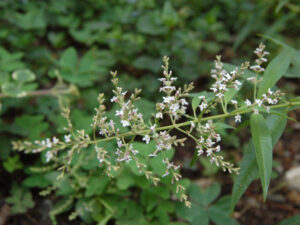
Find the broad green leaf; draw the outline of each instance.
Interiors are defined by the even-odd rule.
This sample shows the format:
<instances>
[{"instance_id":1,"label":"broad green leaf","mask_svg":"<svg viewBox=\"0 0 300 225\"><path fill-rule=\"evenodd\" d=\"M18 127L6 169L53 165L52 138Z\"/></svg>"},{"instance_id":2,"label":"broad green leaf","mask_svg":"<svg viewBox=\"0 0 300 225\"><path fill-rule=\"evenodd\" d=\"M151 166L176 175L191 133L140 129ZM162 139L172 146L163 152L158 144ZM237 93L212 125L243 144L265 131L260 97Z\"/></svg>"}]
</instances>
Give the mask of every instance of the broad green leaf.
<instances>
[{"instance_id":1,"label":"broad green leaf","mask_svg":"<svg viewBox=\"0 0 300 225\"><path fill-rule=\"evenodd\" d=\"M10 83L6 83L2 84L1 88L3 93L9 96L16 97L22 97L26 95L26 92L21 89L21 86L15 83L9 82Z\"/></svg>"},{"instance_id":2,"label":"broad green leaf","mask_svg":"<svg viewBox=\"0 0 300 225\"><path fill-rule=\"evenodd\" d=\"M22 169L23 167L23 165L21 161L20 160L19 155L14 155L16 156L8 157L8 159L4 162L3 163L3 167L10 173L14 172L15 170Z\"/></svg>"},{"instance_id":3,"label":"broad green leaf","mask_svg":"<svg viewBox=\"0 0 300 225\"><path fill-rule=\"evenodd\" d=\"M90 177L87 183L87 188L85 194L86 197L89 197L102 194L108 185L109 183L109 178L106 176L102 176L102 177L98 175L99 176L94 176Z\"/></svg>"},{"instance_id":4,"label":"broad green leaf","mask_svg":"<svg viewBox=\"0 0 300 225\"><path fill-rule=\"evenodd\" d=\"M229 212L230 200L230 196L225 196L223 197L210 207L208 209L208 213L211 220L217 225L224 225L222 224L231 225L238 225L237 221L234 219L230 217Z\"/></svg>"},{"instance_id":5,"label":"broad green leaf","mask_svg":"<svg viewBox=\"0 0 300 225\"><path fill-rule=\"evenodd\" d=\"M34 201L33 201L31 193L23 188L18 186L14 183L12 188L10 192L11 194L11 196L5 199L6 202L12 204L11 213L14 214L24 213L26 212L28 208L30 208L34 207Z\"/></svg>"},{"instance_id":6,"label":"broad green leaf","mask_svg":"<svg viewBox=\"0 0 300 225\"><path fill-rule=\"evenodd\" d=\"M263 195L265 201L267 195L272 169L272 141L271 134L267 125L267 123L261 114L252 114L250 118L250 124L252 137L256 155L256 159L258 167L263 190Z\"/></svg>"},{"instance_id":7,"label":"broad green leaf","mask_svg":"<svg viewBox=\"0 0 300 225\"><path fill-rule=\"evenodd\" d=\"M14 71L12 74L12 78L18 82L22 83L31 81L35 80L35 74L31 71L27 69L21 69Z\"/></svg>"},{"instance_id":8,"label":"broad green leaf","mask_svg":"<svg viewBox=\"0 0 300 225\"><path fill-rule=\"evenodd\" d=\"M174 9L169 1L166 1L163 8L162 15L162 19L164 23L165 24L170 27L172 27L176 25L178 23L179 19L177 13Z\"/></svg>"},{"instance_id":9,"label":"broad green leaf","mask_svg":"<svg viewBox=\"0 0 300 225\"><path fill-rule=\"evenodd\" d=\"M278 223L277 225L300 225L300 214L297 215L289 218L288 218Z\"/></svg>"},{"instance_id":10,"label":"broad green leaf","mask_svg":"<svg viewBox=\"0 0 300 225\"><path fill-rule=\"evenodd\" d=\"M75 49L76 48L70 47L64 51L60 59L59 63L62 67L67 69L72 72L74 72L76 68L77 64L77 60L78 58L77 53Z\"/></svg>"},{"instance_id":11,"label":"broad green leaf","mask_svg":"<svg viewBox=\"0 0 300 225\"><path fill-rule=\"evenodd\" d=\"M268 91L268 89L273 87L280 78L285 74L288 69L292 59L295 52L294 49L290 48L285 48L281 53L270 62L265 71L263 77L263 79L259 86L258 91L258 96L259 98Z\"/></svg>"},{"instance_id":12,"label":"broad green leaf","mask_svg":"<svg viewBox=\"0 0 300 225\"><path fill-rule=\"evenodd\" d=\"M210 204L219 196L221 189L221 187L219 183L215 183L206 189L205 190L201 188L197 185L196 184L192 184L189 189L189 192L191 196L191 198L199 204L204 206L208 206Z\"/></svg>"}]
</instances>

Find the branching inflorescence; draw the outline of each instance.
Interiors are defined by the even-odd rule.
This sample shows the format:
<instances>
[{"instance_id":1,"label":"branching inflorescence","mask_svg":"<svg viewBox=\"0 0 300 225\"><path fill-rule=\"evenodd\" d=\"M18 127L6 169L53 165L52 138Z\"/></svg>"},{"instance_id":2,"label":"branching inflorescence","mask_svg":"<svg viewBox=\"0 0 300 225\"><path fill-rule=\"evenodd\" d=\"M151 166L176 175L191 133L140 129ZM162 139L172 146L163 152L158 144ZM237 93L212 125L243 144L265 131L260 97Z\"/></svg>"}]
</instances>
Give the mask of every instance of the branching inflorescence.
<instances>
[{"instance_id":1,"label":"branching inflorescence","mask_svg":"<svg viewBox=\"0 0 300 225\"><path fill-rule=\"evenodd\" d=\"M190 106L187 100L189 93L194 87L192 83L181 88L177 88L174 84L177 78L172 76L172 72L169 68L169 58L164 56L163 77L158 80L163 84L159 90L163 94L162 101L156 104L156 112L151 123L146 123L134 103L140 99L139 94L141 90L137 89L132 93L125 91L119 86L116 72L111 72L114 88L111 103L119 105L119 109L114 112L119 119L121 125L124 129L117 128L116 124L118 120L107 119L104 94L99 94L98 101L99 105L93 118L93 136L91 137L83 130L74 130L69 116L71 111L65 108L63 115L67 121L66 134L63 141L55 137L40 141L31 142L25 141L18 141L13 143L14 149L28 153L37 153L47 150L46 157L47 162L54 161L61 166L62 174L68 170L73 154L93 144L100 166L104 167L107 175L112 176L111 171L117 171L122 165L133 161L138 169L142 173L156 185L161 179L138 158L140 150L134 148L133 143L137 137L147 144L151 141L155 141L156 149L148 155L148 160L157 157L160 153L163 157L163 162L166 166L166 170L162 177L171 176L181 200L189 207L190 203L183 187L179 181L181 177L178 166L165 156L166 152L179 145L184 146L185 140L190 137L195 143L197 156L206 156L216 165L220 167L225 171L238 173L239 169L227 161L218 153L221 149L221 136L216 130L215 120L234 117L235 122L241 122L241 115L253 111L254 113L265 112L270 113L271 105L277 104L282 92L278 91L274 92L270 90L259 99L256 95L256 87L259 81L259 73L265 71L261 64L267 61L265 57L268 53L264 50L265 46L261 44L255 51L257 57L256 64L252 66L247 62L229 72L224 67L220 56L216 56L215 67L211 72L211 76L215 81L211 88L214 97L209 98L205 95L197 96L198 100L197 108L192 116L186 113ZM230 91L240 89L244 73L248 69L253 70L256 75L247 79L254 83L254 101L252 102L248 99L241 101L226 99L226 94ZM108 142L115 141L117 146L113 154L103 147L98 146L100 142ZM68 163L59 163L58 155L61 150L67 150L65 157ZM218 115L206 116L220 104L224 112ZM179 138L170 132L175 129L184 134L187 138ZM160 120L169 119L171 124L166 126L160 126ZM233 110L228 113L227 108L228 103L232 105ZM186 121L178 122L179 118ZM282 105L277 105L278 109ZM282 107L287 106L283 103Z\"/></svg>"}]
</instances>

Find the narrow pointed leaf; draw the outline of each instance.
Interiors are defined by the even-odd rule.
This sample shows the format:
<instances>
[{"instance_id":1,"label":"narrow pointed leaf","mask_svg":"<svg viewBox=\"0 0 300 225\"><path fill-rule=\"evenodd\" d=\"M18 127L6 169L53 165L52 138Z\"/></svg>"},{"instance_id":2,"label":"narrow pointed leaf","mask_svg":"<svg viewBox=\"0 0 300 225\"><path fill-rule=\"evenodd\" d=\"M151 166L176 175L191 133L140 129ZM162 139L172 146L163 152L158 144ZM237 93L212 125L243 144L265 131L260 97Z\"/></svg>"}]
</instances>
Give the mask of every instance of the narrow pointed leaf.
<instances>
[{"instance_id":1,"label":"narrow pointed leaf","mask_svg":"<svg viewBox=\"0 0 300 225\"><path fill-rule=\"evenodd\" d=\"M231 199L231 204L230 209L232 213L236 204L244 193L248 187L257 176L258 172L255 155L255 151L253 141L251 141L248 146L244 153L242 161L240 164L240 171L239 175L235 177ZM268 126L271 133L272 141L272 146L273 148L282 134L286 126L287 119L276 115L271 115L266 119ZM286 108L285 110L281 111L282 114L286 114L287 110Z\"/></svg>"},{"instance_id":2,"label":"narrow pointed leaf","mask_svg":"<svg viewBox=\"0 0 300 225\"><path fill-rule=\"evenodd\" d=\"M261 114L252 114L250 118L250 122L251 132L255 150L256 158L257 163L259 171L259 175L261 180L263 191L263 196L265 201L267 195L272 169L272 140L270 132L267 123Z\"/></svg>"},{"instance_id":3,"label":"narrow pointed leaf","mask_svg":"<svg viewBox=\"0 0 300 225\"><path fill-rule=\"evenodd\" d=\"M263 79L259 86L258 93L259 98L268 91L268 89L273 87L280 78L285 74L288 69L292 59L295 52L293 48L287 47L286 46L283 52L282 52L269 63L263 76Z\"/></svg>"}]
</instances>

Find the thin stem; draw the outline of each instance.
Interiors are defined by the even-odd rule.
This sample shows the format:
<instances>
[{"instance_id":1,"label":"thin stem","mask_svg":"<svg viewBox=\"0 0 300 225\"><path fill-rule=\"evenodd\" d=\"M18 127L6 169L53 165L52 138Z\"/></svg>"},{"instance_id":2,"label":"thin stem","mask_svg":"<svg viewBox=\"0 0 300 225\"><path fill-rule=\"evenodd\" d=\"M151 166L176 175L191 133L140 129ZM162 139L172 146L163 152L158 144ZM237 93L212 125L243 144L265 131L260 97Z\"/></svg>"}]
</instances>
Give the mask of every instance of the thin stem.
<instances>
[{"instance_id":1,"label":"thin stem","mask_svg":"<svg viewBox=\"0 0 300 225\"><path fill-rule=\"evenodd\" d=\"M254 101L255 103L256 97L257 93L256 95L257 89L257 81L258 75L256 72L256 75L254 85L254 91L253 95Z\"/></svg>"},{"instance_id":2,"label":"thin stem","mask_svg":"<svg viewBox=\"0 0 300 225\"><path fill-rule=\"evenodd\" d=\"M25 92L27 93L23 96L17 98L29 97L42 96L47 96L47 95L51 96L55 96L63 94L68 94L72 92L73 91L72 87L68 87L67 89L56 89L58 88L45 89L33 91ZM15 96L8 95L3 93L0 93L0 99L3 98L15 98Z\"/></svg>"},{"instance_id":3,"label":"thin stem","mask_svg":"<svg viewBox=\"0 0 300 225\"><path fill-rule=\"evenodd\" d=\"M173 128L177 128L190 125L192 121L193 122L195 123L204 121L215 120L234 116L237 114L244 114L252 111L252 108L247 108L241 107L229 113L226 113L218 115L210 116L202 118L175 124L165 126L156 128L155 130L157 131L173 129ZM132 131L125 133L121 134L118 136L113 136L102 139L98 139L98 140L88 142L87 144L91 144L109 141L118 138L120 138L135 135L143 135L149 133L149 130L141 130L143 131L139 131L133 132ZM300 101L297 101L293 102L288 102L276 105L270 106L270 109L286 108L287 107L296 106L300 105Z\"/></svg>"}]
</instances>

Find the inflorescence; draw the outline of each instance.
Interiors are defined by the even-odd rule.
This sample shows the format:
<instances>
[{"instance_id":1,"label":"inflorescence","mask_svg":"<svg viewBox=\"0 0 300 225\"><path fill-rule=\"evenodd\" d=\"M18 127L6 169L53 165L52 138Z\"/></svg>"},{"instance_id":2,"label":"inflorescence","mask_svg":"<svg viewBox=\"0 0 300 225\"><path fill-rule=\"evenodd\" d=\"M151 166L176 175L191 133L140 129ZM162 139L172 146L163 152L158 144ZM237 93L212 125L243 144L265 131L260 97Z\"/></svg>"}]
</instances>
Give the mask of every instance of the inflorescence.
<instances>
[{"instance_id":1,"label":"inflorescence","mask_svg":"<svg viewBox=\"0 0 300 225\"><path fill-rule=\"evenodd\" d=\"M179 170L180 166L171 161L165 156L165 152L179 145L184 146L186 138L191 138L196 144L196 155L208 157L212 163L220 167L225 171L238 173L239 169L231 163L225 161L222 155L218 154L221 150L221 136L216 130L216 126L213 121L216 117L204 116L221 104L224 114L217 119L232 116L237 124L242 120L241 114L251 111L258 113L262 109L269 113L270 105L277 104L282 93L278 91L274 92L270 90L259 99L256 98L256 90L254 92L254 102L249 100L239 101L232 99L229 103L233 106L234 110L228 114L224 98L226 93L231 89L239 90L242 85L242 77L247 69L253 70L256 75L247 79L254 84L255 89L258 82L259 74L264 71L262 64L268 60L264 57L269 54L264 50L265 46L261 44L255 51L257 58L253 67L247 62L229 72L224 67L220 56L216 57L214 69L211 70L211 76L215 81L211 88L214 97L210 99L203 95L198 97L200 101L196 112L193 117L187 114L190 105L187 98L194 87L192 83L181 88L177 88L174 84L177 78L172 76L172 72L169 68L169 58L164 56L163 77L158 80L163 84L159 90L163 94L162 101L156 104L156 112L151 123L146 123L134 103L140 99L139 95L141 90L137 89L132 93L125 91L119 86L116 72L111 72L114 96L110 99L111 103L119 105L119 109L115 111L115 116L119 117L122 127L126 128L125 132L116 127L116 121L107 119L104 94L99 94L98 101L99 105L93 118L93 136L91 137L82 130L74 131L70 116L70 109L65 109L62 113L68 124L65 130L69 133L61 140L56 137L49 138L45 140L32 142L26 141L19 141L13 142L14 149L28 153L39 153L46 150L46 162L57 161L59 152L63 149L67 151L65 158L68 162L59 169L66 172L72 159L73 154L90 145L94 146L100 166L104 166L107 176L112 171L117 171L125 163L133 161L138 169L142 173L156 185L161 179L142 162L138 160L139 149L135 149L132 143L138 136L147 144L154 140L156 146L155 150L149 154L149 160L161 154L163 158L163 162L166 166L166 170L162 177L171 176L181 200L185 202L186 206L191 206L184 188L179 181L181 177ZM99 147L97 143L114 140L117 146L113 154L103 147ZM174 128L187 136L181 139L170 133ZM159 125L162 119L169 119L171 124L163 127ZM178 123L178 120L184 118L185 122Z\"/></svg>"}]
</instances>

